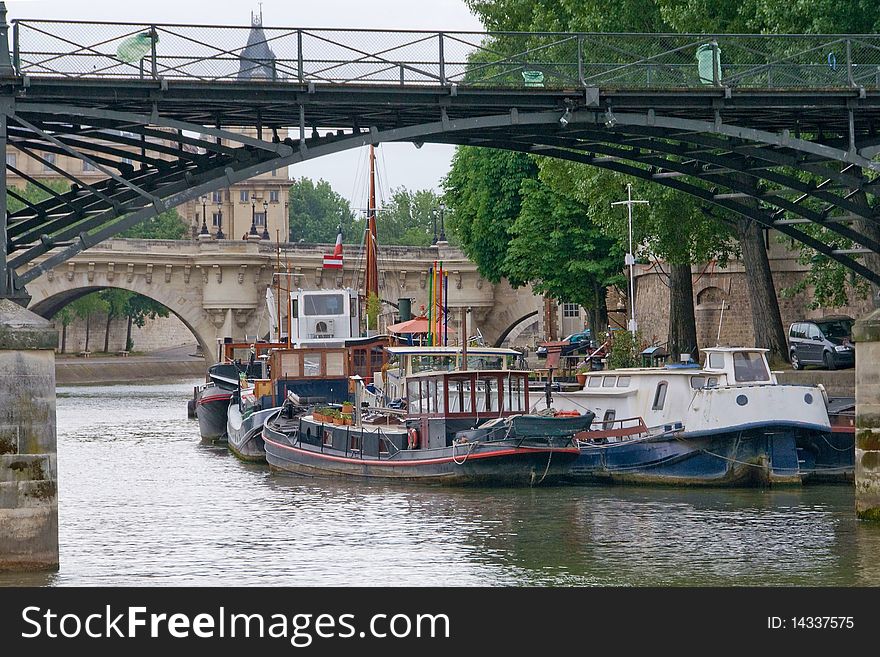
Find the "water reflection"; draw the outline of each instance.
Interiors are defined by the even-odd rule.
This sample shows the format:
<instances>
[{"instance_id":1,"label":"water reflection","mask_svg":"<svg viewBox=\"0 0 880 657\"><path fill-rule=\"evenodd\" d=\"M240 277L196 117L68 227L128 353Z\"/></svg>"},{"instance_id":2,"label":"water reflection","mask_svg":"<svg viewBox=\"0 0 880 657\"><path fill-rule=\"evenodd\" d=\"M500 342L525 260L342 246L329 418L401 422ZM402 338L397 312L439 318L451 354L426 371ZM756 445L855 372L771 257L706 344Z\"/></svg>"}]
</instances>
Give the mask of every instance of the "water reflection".
<instances>
[{"instance_id":1,"label":"water reflection","mask_svg":"<svg viewBox=\"0 0 880 657\"><path fill-rule=\"evenodd\" d=\"M58 399L61 571L50 575L0 575L0 584L37 585L481 585L880 585L880 528L855 521L852 486L834 486L781 490L704 490L608 487L534 489L452 489L311 480L269 473L265 467L241 463L222 449L199 445L196 421L186 419L185 403L194 382L157 385L66 388Z\"/></svg>"}]
</instances>

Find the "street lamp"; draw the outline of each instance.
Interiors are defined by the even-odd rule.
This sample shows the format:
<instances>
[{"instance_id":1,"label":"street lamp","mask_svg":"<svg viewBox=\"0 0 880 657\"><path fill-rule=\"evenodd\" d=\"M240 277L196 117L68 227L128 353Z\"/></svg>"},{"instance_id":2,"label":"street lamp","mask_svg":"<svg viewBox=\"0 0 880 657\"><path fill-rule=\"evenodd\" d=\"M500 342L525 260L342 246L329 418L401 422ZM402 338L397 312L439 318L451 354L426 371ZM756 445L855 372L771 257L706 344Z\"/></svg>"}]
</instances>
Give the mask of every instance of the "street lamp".
<instances>
[{"instance_id":1,"label":"street lamp","mask_svg":"<svg viewBox=\"0 0 880 657\"><path fill-rule=\"evenodd\" d=\"M259 235L257 232L255 222L256 193L252 192L251 196L252 206L252 224L248 236L250 238L254 238L259 239Z\"/></svg>"},{"instance_id":2,"label":"street lamp","mask_svg":"<svg viewBox=\"0 0 880 657\"><path fill-rule=\"evenodd\" d=\"M268 232L268 202L264 200L263 203L264 214L263 218L264 224L264 228L261 237L261 239L269 241L271 238Z\"/></svg>"},{"instance_id":3,"label":"street lamp","mask_svg":"<svg viewBox=\"0 0 880 657\"><path fill-rule=\"evenodd\" d=\"M437 245L438 240L437 231L437 211L432 212L433 228L433 236L432 245Z\"/></svg>"},{"instance_id":4,"label":"street lamp","mask_svg":"<svg viewBox=\"0 0 880 657\"><path fill-rule=\"evenodd\" d=\"M439 205L440 221L440 234L438 243L443 245L447 244L447 241L445 235L444 223L445 203L441 202Z\"/></svg>"},{"instance_id":5,"label":"street lamp","mask_svg":"<svg viewBox=\"0 0 880 657\"><path fill-rule=\"evenodd\" d=\"M202 195L200 198L203 207L202 218L202 224L201 229L199 234L200 238L209 237L209 232L206 223L206 211L207 195Z\"/></svg>"},{"instance_id":6,"label":"street lamp","mask_svg":"<svg viewBox=\"0 0 880 657\"><path fill-rule=\"evenodd\" d=\"M293 243L293 229L291 225L290 226L289 209L288 211L289 202L285 200L284 205L284 214L282 223L288 223L288 241Z\"/></svg>"},{"instance_id":7,"label":"street lamp","mask_svg":"<svg viewBox=\"0 0 880 657\"><path fill-rule=\"evenodd\" d=\"M226 238L222 230L222 202L218 200L217 205L218 214L217 227L216 239L221 240Z\"/></svg>"}]
</instances>

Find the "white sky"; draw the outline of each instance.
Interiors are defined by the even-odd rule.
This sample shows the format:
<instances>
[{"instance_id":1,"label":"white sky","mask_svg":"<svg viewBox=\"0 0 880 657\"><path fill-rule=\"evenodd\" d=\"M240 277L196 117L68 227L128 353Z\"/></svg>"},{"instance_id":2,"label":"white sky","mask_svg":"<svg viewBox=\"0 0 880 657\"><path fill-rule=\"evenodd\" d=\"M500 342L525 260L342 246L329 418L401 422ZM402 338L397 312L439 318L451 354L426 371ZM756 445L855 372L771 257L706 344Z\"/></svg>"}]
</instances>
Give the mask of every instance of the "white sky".
<instances>
[{"instance_id":1,"label":"white sky","mask_svg":"<svg viewBox=\"0 0 880 657\"><path fill-rule=\"evenodd\" d=\"M320 0L308 2L301 0L265 0L261 3L236 0L191 1L187 0L150 0L146 2L126 2L102 0L75 2L60 0L11 0L6 2L8 19L21 18L97 21L249 25L251 11L258 12L262 3L264 26L338 27L477 31L483 28L461 0ZM382 146L380 174L388 171L381 185L386 190L402 185L413 190L430 188L438 190L441 178L447 173L454 147L426 144L418 150L410 144L388 144ZM363 178L362 152L346 152L299 164L290 168L290 176L327 180L336 191L352 202L353 207L363 206L364 189L355 187L355 177Z\"/></svg>"}]
</instances>

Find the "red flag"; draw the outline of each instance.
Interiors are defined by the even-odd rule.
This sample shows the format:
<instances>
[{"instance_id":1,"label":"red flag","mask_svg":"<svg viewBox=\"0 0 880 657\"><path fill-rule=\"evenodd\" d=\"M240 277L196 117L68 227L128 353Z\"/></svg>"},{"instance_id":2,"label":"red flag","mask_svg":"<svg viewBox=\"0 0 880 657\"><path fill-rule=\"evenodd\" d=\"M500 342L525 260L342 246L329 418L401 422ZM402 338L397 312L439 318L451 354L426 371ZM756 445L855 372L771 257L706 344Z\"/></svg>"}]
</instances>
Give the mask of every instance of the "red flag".
<instances>
[{"instance_id":1,"label":"red flag","mask_svg":"<svg viewBox=\"0 0 880 657\"><path fill-rule=\"evenodd\" d=\"M323 257L323 268L343 268L342 239L342 229L340 225L335 245L333 254L329 255L325 254Z\"/></svg>"}]
</instances>

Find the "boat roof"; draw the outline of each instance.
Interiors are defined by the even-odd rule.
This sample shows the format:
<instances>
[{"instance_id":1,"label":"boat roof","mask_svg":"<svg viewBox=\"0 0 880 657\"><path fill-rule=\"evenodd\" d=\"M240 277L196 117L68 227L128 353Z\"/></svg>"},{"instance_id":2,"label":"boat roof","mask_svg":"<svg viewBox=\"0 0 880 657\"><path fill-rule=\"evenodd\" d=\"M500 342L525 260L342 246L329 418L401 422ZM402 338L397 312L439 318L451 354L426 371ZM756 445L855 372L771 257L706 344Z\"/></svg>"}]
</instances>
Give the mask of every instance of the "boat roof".
<instances>
[{"instance_id":1,"label":"boat roof","mask_svg":"<svg viewBox=\"0 0 880 657\"><path fill-rule=\"evenodd\" d=\"M462 352L462 346L394 346L386 348L388 352L393 355L460 355ZM507 348L485 347L467 347L467 355L505 355L520 356L522 353L516 350Z\"/></svg>"},{"instance_id":2,"label":"boat roof","mask_svg":"<svg viewBox=\"0 0 880 657\"><path fill-rule=\"evenodd\" d=\"M703 348L699 350L706 353L713 352L722 352L726 353L739 352L759 352L766 353L770 349L754 347L721 347L717 346L715 347Z\"/></svg>"},{"instance_id":3,"label":"boat roof","mask_svg":"<svg viewBox=\"0 0 880 657\"><path fill-rule=\"evenodd\" d=\"M479 369L478 368L463 370L459 369L447 370L434 370L419 372L408 377L409 380L416 378L464 375L476 374L481 376L488 375L507 377L514 375L518 375L527 376L529 372L525 370L508 369L504 370L498 369Z\"/></svg>"}]
</instances>

